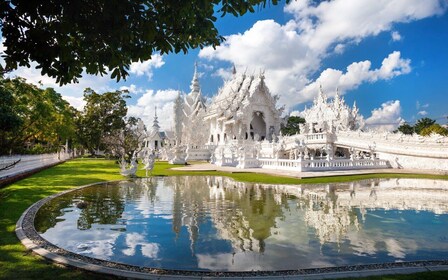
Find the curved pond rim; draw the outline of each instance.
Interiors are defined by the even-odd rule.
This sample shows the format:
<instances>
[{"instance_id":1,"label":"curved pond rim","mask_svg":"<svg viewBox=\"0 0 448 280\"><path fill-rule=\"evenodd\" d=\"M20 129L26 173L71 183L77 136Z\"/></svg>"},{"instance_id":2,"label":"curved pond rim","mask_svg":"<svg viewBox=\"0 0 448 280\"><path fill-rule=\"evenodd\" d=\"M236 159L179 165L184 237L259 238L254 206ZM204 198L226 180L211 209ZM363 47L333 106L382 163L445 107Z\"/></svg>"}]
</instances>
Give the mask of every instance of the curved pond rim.
<instances>
[{"instance_id":1,"label":"curved pond rim","mask_svg":"<svg viewBox=\"0 0 448 280\"><path fill-rule=\"evenodd\" d=\"M38 201L25 210L17 222L15 232L17 237L26 248L32 252L56 263L77 268L95 273L106 274L121 277L140 279L148 279L168 277L187 277L193 279L202 279L202 277L219 277L234 278L259 277L274 278L291 276L297 279L319 279L374 276L375 275L406 274L422 272L439 271L448 271L448 259L377 263L367 264L329 267L263 271L265 270L243 271L220 271L186 270L167 269L150 267L144 267L99 259L81 255L71 252L59 247L44 239L36 230L34 226L34 219L36 214L45 203L61 195L81 189L93 186L107 183L126 182L130 180L116 180L112 181L104 181L77 187L51 195ZM164 176L153 176L156 177L166 177Z\"/></svg>"}]
</instances>

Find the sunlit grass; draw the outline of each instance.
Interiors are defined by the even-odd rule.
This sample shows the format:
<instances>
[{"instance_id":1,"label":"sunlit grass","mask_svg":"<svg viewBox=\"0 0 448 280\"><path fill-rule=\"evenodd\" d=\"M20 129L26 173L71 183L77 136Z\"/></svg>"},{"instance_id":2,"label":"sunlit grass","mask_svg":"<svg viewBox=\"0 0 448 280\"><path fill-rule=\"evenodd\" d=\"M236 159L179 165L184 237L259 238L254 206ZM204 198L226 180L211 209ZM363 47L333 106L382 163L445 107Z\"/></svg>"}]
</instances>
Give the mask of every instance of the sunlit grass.
<instances>
[{"instance_id":1,"label":"sunlit grass","mask_svg":"<svg viewBox=\"0 0 448 280\"><path fill-rule=\"evenodd\" d=\"M111 277L93 274L75 269L64 268L45 261L40 257L32 254L24 248L17 238L14 232L16 222L24 211L32 204L45 197L58 192L96 182L125 179L119 173L118 165L114 161L93 159L76 159L48 169L6 187L0 190L0 279L102 279L110 279ZM448 176L434 175L400 174L377 174L300 179L253 173L231 173L211 171L194 172L169 170L174 166L164 162L157 162L153 171L154 176L205 175L227 176L239 181L279 184L297 184L320 183L348 181L372 178L417 178L448 179ZM448 279L448 273L438 272L430 272L409 275L374 277L367 279ZM136 175L144 177L145 171L140 169Z\"/></svg>"}]
</instances>

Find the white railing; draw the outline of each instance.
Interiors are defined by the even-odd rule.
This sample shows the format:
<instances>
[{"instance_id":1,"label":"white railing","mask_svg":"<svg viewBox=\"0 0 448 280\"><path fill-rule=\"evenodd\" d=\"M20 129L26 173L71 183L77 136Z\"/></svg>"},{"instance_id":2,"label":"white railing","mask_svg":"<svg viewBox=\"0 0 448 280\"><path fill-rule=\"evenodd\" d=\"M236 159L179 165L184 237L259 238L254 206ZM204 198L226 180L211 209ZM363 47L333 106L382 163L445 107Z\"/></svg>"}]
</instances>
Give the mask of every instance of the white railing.
<instances>
[{"instance_id":1,"label":"white railing","mask_svg":"<svg viewBox=\"0 0 448 280\"><path fill-rule=\"evenodd\" d=\"M335 144L340 146L353 147L356 149L361 149L368 150L373 145L375 149L375 152L384 153L388 153L406 155L420 157L424 157L448 159L448 137L438 135L426 136L426 137L418 135L405 135L401 134L364 132L354 131L341 131L336 135Z\"/></svg>"},{"instance_id":2,"label":"white railing","mask_svg":"<svg viewBox=\"0 0 448 280\"><path fill-rule=\"evenodd\" d=\"M322 142L326 142L328 137L327 133L325 132L323 133L317 133L307 134L305 137L307 141L316 142L314 141Z\"/></svg>"},{"instance_id":3,"label":"white railing","mask_svg":"<svg viewBox=\"0 0 448 280\"><path fill-rule=\"evenodd\" d=\"M215 164L218 166L235 166L237 165L237 161L233 158L223 157L216 159Z\"/></svg>"},{"instance_id":4,"label":"white railing","mask_svg":"<svg viewBox=\"0 0 448 280\"><path fill-rule=\"evenodd\" d=\"M0 179L13 176L40 168L60 162L68 159L72 156L67 153L55 153L53 154L29 155L24 155L4 156L0 157L0 167L5 167L10 165L15 162L19 161L18 163L12 166L9 169L0 171Z\"/></svg>"},{"instance_id":5,"label":"white railing","mask_svg":"<svg viewBox=\"0 0 448 280\"><path fill-rule=\"evenodd\" d=\"M357 169L384 168L390 168L388 161L384 160L376 159L338 159L328 160L324 159L312 160L305 160L297 159L299 160L279 159L259 159L260 166L263 168L275 169L288 170L294 170L299 172L306 171L343 170Z\"/></svg>"}]
</instances>

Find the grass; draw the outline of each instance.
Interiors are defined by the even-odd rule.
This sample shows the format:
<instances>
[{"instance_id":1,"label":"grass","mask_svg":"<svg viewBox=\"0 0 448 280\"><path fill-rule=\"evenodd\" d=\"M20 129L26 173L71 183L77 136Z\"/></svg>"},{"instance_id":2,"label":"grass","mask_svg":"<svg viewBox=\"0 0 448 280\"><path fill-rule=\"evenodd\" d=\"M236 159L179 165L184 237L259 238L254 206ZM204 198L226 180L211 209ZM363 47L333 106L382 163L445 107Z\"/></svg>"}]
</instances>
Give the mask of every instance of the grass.
<instances>
[{"instance_id":1,"label":"grass","mask_svg":"<svg viewBox=\"0 0 448 280\"><path fill-rule=\"evenodd\" d=\"M97 159L76 159L42 171L8 186L0 190L0 279L111 279L111 277L94 274L75 269L70 269L50 263L26 250L16 237L14 231L16 222L24 211L35 202L47 196L61 191L96 182L124 179L118 172L118 166L112 161ZM448 179L447 175L385 174L378 174L300 179L250 173L230 173L211 171L199 172L176 171L168 169L174 166L163 162L157 162L152 175L164 176L179 175L221 175L230 177L238 181L243 181L278 184L296 184L337 182L373 178L395 178L399 177L414 178ZM364 278L367 279L448 279L448 272L427 272L408 275L374 277ZM144 177L145 170L139 170L137 175Z\"/></svg>"}]
</instances>

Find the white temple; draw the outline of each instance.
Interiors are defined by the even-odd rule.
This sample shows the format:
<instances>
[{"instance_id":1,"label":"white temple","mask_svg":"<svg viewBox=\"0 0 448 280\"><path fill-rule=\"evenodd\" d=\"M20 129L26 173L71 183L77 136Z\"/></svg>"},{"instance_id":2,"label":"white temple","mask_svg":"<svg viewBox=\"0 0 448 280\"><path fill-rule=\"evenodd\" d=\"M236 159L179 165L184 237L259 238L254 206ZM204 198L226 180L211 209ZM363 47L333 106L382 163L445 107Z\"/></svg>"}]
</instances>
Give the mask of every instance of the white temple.
<instances>
[{"instance_id":1,"label":"white temple","mask_svg":"<svg viewBox=\"0 0 448 280\"><path fill-rule=\"evenodd\" d=\"M338 92L331 102L321 88L317 94L312 107L300 112L307 122L301 126L300 134L289 136L281 136L280 129L284 107L277 106L278 96L271 94L266 84L263 71L256 75L249 75L245 73L237 73L234 68L232 79L226 82L208 104L202 96L196 66L189 93L185 95L179 94L174 106L174 145L167 145L163 150L162 157L172 163L182 164L192 160L204 160L220 166L232 166L240 168L262 168L292 170L300 172L305 171L314 171L383 168L404 168L427 169L448 172L448 137L437 135L426 137L415 135L405 135L398 133L363 131L364 121L356 105L349 107Z\"/></svg>"}]
</instances>

